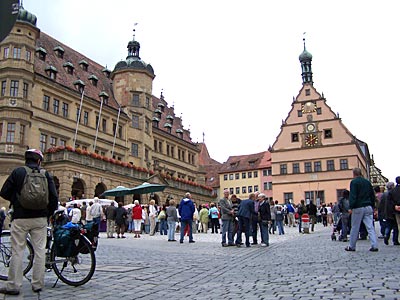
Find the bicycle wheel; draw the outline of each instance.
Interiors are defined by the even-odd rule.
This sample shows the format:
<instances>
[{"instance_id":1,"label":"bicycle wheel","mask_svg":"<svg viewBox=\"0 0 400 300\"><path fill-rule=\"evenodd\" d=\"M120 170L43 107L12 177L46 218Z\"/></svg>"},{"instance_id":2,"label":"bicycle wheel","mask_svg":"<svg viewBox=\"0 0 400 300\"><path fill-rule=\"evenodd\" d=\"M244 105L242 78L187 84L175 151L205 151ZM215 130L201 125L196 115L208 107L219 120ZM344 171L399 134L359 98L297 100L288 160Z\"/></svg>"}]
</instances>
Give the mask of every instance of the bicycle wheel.
<instances>
[{"instance_id":1,"label":"bicycle wheel","mask_svg":"<svg viewBox=\"0 0 400 300\"><path fill-rule=\"evenodd\" d=\"M84 236L80 234L79 242L74 251L74 256L68 257L58 257L56 249L54 242L51 251L51 262L54 271L58 278L65 283L72 286L78 286L82 285L86 283L90 280L94 273L96 264L95 254L91 244L89 240Z\"/></svg>"},{"instance_id":2,"label":"bicycle wheel","mask_svg":"<svg viewBox=\"0 0 400 300\"><path fill-rule=\"evenodd\" d=\"M11 239L10 231L3 231L0 237L0 280L8 280L8 271L10 263L11 255L11 242L10 237ZM25 275L29 272L33 265L34 251L31 242L27 239L27 244L24 250L23 257L23 274Z\"/></svg>"}]
</instances>

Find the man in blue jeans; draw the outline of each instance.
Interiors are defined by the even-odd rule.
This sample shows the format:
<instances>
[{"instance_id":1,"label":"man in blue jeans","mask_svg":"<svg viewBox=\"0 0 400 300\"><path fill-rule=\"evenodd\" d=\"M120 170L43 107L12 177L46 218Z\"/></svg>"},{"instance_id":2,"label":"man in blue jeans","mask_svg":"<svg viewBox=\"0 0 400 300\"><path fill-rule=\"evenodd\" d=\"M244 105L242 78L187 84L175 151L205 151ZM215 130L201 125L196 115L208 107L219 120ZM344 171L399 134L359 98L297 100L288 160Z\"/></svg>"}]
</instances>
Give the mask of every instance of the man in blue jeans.
<instances>
[{"instance_id":1,"label":"man in blue jeans","mask_svg":"<svg viewBox=\"0 0 400 300\"><path fill-rule=\"evenodd\" d=\"M350 244L344 249L347 251L355 251L361 222L364 223L368 233L371 245L369 251L376 252L378 251L378 246L377 239L373 223L373 210L375 203L375 194L371 183L366 179L362 177L361 168L353 168L353 179L350 184L350 195L349 200L350 208L349 212L351 215L351 221Z\"/></svg>"},{"instance_id":2,"label":"man in blue jeans","mask_svg":"<svg viewBox=\"0 0 400 300\"><path fill-rule=\"evenodd\" d=\"M192 200L191 199L191 195L188 191L185 195L185 198L182 199L179 205L179 212L181 220L180 239L180 243L183 243L184 238L184 234L186 226L189 226L189 243L194 243L192 232L193 215L195 211L195 207Z\"/></svg>"},{"instance_id":3,"label":"man in blue jeans","mask_svg":"<svg viewBox=\"0 0 400 300\"><path fill-rule=\"evenodd\" d=\"M253 193L249 195L249 199L243 200L240 203L237 215L238 219L238 228L236 241L235 243L237 247L241 247L242 241L242 232L244 232L246 241L246 243L245 241L246 247L250 247L250 221L252 217L254 214L254 203L255 193L254 195Z\"/></svg>"},{"instance_id":4,"label":"man in blue jeans","mask_svg":"<svg viewBox=\"0 0 400 300\"><path fill-rule=\"evenodd\" d=\"M228 189L224 190L224 198L220 199L219 204L219 205L221 209L222 231L222 247L233 246L235 245L233 239L233 224L234 210L232 206L232 201L228 198L230 193ZM226 242L226 234L228 237L228 245Z\"/></svg>"}]
</instances>

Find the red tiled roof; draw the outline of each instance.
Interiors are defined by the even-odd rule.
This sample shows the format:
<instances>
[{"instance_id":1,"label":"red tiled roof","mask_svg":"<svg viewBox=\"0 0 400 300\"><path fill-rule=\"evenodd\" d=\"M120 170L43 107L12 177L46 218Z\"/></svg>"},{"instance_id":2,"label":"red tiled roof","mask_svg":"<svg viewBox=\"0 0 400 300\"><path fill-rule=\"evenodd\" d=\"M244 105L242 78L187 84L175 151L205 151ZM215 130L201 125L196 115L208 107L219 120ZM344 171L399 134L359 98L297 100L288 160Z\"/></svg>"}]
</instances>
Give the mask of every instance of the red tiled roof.
<instances>
[{"instance_id":1,"label":"red tiled roof","mask_svg":"<svg viewBox=\"0 0 400 300\"><path fill-rule=\"evenodd\" d=\"M200 147L199 160L199 164L201 171L205 172L206 174L206 185L210 187L217 188L220 186L219 176L218 174L222 164L215 160L210 157L208 150L205 144L206 143L197 143L198 147Z\"/></svg>"},{"instance_id":2,"label":"red tiled roof","mask_svg":"<svg viewBox=\"0 0 400 300\"><path fill-rule=\"evenodd\" d=\"M39 38L36 43L37 48L41 47L45 49L47 53L44 61L38 58L35 59L35 64L34 68L36 73L48 78L49 76L46 72L46 68L52 66L57 69L56 82L68 89L78 92L73 83L80 78L85 84L84 95L100 103L99 93L105 91L108 95L108 105L117 109L120 108L116 100L113 96L111 84L112 80L108 78L102 71L104 67L85 56L53 38L41 31ZM64 50L63 58L58 57L53 49L58 46L61 46ZM74 67L73 74L68 74L66 69L63 65L68 62L72 63ZM88 79L91 75L95 75L98 79L97 86L94 86ZM84 71L78 63L83 60L88 63L88 71Z\"/></svg>"},{"instance_id":3,"label":"red tiled roof","mask_svg":"<svg viewBox=\"0 0 400 300\"><path fill-rule=\"evenodd\" d=\"M230 156L226 162L221 166L219 173L223 173L243 171L252 170L263 168L271 166L270 155L269 151L260 152L260 153L244 155L236 156Z\"/></svg>"}]
</instances>

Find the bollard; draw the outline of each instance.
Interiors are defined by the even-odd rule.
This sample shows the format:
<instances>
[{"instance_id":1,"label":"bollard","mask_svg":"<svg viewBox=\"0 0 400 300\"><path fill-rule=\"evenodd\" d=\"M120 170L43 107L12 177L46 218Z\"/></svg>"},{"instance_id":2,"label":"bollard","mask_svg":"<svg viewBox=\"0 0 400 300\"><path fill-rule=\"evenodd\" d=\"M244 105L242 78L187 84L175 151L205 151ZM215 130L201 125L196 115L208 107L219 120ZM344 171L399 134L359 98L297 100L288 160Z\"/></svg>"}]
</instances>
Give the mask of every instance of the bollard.
<instances>
[{"instance_id":1,"label":"bollard","mask_svg":"<svg viewBox=\"0 0 400 300\"><path fill-rule=\"evenodd\" d=\"M305 233L309 233L309 225L310 219L308 214L302 214L301 218L303 231Z\"/></svg>"}]
</instances>

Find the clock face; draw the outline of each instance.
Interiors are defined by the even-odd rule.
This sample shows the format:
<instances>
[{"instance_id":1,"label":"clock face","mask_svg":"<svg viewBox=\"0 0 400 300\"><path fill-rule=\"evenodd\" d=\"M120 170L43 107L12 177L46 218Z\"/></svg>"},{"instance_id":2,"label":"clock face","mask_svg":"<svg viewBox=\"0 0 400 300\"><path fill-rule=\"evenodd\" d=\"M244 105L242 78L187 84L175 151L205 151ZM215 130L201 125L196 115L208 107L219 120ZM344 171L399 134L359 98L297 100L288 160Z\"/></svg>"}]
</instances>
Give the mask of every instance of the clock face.
<instances>
[{"instance_id":1,"label":"clock face","mask_svg":"<svg viewBox=\"0 0 400 300\"><path fill-rule=\"evenodd\" d=\"M317 145L318 143L318 136L314 134L308 134L305 138L305 142L306 146L312 147L313 146Z\"/></svg>"},{"instance_id":2,"label":"clock face","mask_svg":"<svg viewBox=\"0 0 400 300\"><path fill-rule=\"evenodd\" d=\"M310 123L306 125L307 132L311 132L315 131L315 125L312 123Z\"/></svg>"}]
</instances>

